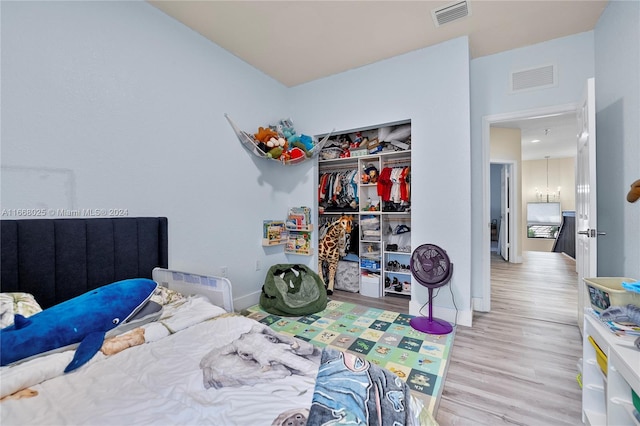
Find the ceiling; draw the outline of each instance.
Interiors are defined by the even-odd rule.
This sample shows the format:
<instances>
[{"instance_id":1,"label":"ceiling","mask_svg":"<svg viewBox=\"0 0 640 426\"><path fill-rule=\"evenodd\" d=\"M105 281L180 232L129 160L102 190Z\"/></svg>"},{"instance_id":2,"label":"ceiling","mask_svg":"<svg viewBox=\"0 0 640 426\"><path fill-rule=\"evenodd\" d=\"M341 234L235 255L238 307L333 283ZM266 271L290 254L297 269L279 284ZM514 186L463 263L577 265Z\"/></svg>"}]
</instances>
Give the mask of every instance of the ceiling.
<instances>
[{"instance_id":1,"label":"ceiling","mask_svg":"<svg viewBox=\"0 0 640 426\"><path fill-rule=\"evenodd\" d=\"M467 4L469 15L437 27L432 15L433 10L459 3L461 1L403 1L399 0L379 1L364 0L354 1L240 1L146 0L151 4L233 54L286 86L291 87L346 71L462 36L468 36L471 59L578 33L593 30L608 1L596 0L513 0L509 1L469 0ZM568 123L557 118L549 123L538 120L521 121L524 139L527 134L550 128L552 138L568 130ZM572 124L575 142L575 119Z\"/></svg>"},{"instance_id":2,"label":"ceiling","mask_svg":"<svg viewBox=\"0 0 640 426\"><path fill-rule=\"evenodd\" d=\"M491 125L496 127L520 129L522 145L521 156L521 160L530 160L543 159L548 156L551 158L560 158L575 157L577 152L577 117L575 112L555 115L546 115L542 117L533 117L495 124Z\"/></svg>"}]
</instances>

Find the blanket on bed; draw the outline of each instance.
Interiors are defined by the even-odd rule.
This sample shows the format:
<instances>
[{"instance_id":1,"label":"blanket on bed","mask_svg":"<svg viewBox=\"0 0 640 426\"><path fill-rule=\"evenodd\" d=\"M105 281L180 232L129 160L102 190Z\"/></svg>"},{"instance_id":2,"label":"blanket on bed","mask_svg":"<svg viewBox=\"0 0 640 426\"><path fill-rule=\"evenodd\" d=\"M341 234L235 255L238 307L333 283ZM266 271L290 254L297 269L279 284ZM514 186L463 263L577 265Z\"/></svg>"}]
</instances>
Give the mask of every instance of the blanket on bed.
<instances>
[{"instance_id":1,"label":"blanket on bed","mask_svg":"<svg viewBox=\"0 0 640 426\"><path fill-rule=\"evenodd\" d=\"M311 407L307 425L349 424L356 425L406 425L415 424L415 415L410 404L411 396L408 386L396 375L352 354L343 352L330 348L324 348L318 373Z\"/></svg>"},{"instance_id":2,"label":"blanket on bed","mask_svg":"<svg viewBox=\"0 0 640 426\"><path fill-rule=\"evenodd\" d=\"M389 424L386 419L403 418L398 424L429 425L428 412L416 398L409 396L392 374L376 372L377 368L364 361L351 358L344 362L331 350L325 352L325 363L332 366L318 376L321 350L307 342L275 331L254 320L221 310L200 298L191 298L166 305L161 320L144 325L144 343L132 346L114 355L99 353L83 367L65 375L63 369L73 355L71 351L45 356L13 366L0 368L0 385L4 395L28 387L32 398L4 400L0 408L0 425L92 424L105 426L130 422L134 413L136 424L286 425L294 424L320 424L336 420L333 411L343 410L345 419L364 419L362 424ZM347 406L343 389L332 384L343 375L356 374L361 386ZM310 414L315 389L324 396L318 397L314 415Z\"/></svg>"}]
</instances>

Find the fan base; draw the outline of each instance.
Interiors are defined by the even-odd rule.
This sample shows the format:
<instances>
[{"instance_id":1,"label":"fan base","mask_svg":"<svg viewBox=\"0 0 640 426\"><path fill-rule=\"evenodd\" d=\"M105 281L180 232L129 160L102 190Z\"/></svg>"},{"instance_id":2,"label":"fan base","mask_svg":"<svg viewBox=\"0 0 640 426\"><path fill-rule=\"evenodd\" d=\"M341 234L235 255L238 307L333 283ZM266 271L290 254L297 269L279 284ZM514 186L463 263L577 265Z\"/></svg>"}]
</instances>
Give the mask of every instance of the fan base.
<instances>
[{"instance_id":1,"label":"fan base","mask_svg":"<svg viewBox=\"0 0 640 426\"><path fill-rule=\"evenodd\" d=\"M422 317L415 317L410 320L410 324L412 328L418 331L429 334L440 335L448 334L452 332L453 328L449 322L435 318L430 318L420 316Z\"/></svg>"}]
</instances>

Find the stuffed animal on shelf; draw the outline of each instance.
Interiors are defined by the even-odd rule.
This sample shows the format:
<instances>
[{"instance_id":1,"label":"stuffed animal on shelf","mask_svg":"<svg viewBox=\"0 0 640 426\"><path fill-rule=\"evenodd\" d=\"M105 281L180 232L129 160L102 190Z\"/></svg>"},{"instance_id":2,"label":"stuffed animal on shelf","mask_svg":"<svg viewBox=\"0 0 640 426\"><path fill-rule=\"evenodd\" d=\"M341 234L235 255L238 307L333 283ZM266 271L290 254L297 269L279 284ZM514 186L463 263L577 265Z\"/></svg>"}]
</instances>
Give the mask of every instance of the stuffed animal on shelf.
<instances>
[{"instance_id":1,"label":"stuffed animal on shelf","mask_svg":"<svg viewBox=\"0 0 640 426\"><path fill-rule=\"evenodd\" d=\"M241 130L233 122L227 114L225 115L238 138L245 148L257 156L278 161L284 164L295 164L311 158L319 151L318 147L322 147L329 137L329 135L326 136L316 144L313 138L303 134L297 135L291 120L287 119L280 120L277 125L270 125L266 127L259 127L257 132L252 134Z\"/></svg>"},{"instance_id":2,"label":"stuffed animal on shelf","mask_svg":"<svg viewBox=\"0 0 640 426\"><path fill-rule=\"evenodd\" d=\"M303 144L307 151L311 151L313 149L314 145L313 140L310 136L302 134L300 136L300 142Z\"/></svg>"},{"instance_id":3,"label":"stuffed animal on shelf","mask_svg":"<svg viewBox=\"0 0 640 426\"><path fill-rule=\"evenodd\" d=\"M297 160L302 158L306 158L307 155L305 151L298 147L294 147L289 150L290 160Z\"/></svg>"},{"instance_id":4,"label":"stuffed animal on shelf","mask_svg":"<svg viewBox=\"0 0 640 426\"><path fill-rule=\"evenodd\" d=\"M258 132L254 134L254 136L256 140L261 142L266 143L272 138L278 138L278 133L272 129L268 127L267 128L259 127Z\"/></svg>"},{"instance_id":5,"label":"stuffed animal on shelf","mask_svg":"<svg viewBox=\"0 0 640 426\"><path fill-rule=\"evenodd\" d=\"M268 146L267 156L275 159L279 159L287 149L286 144L286 139L279 137L272 137L266 142L267 148Z\"/></svg>"},{"instance_id":6,"label":"stuffed animal on shelf","mask_svg":"<svg viewBox=\"0 0 640 426\"><path fill-rule=\"evenodd\" d=\"M278 134L273 129L266 127L268 128L259 127L258 132L253 135L255 140L255 144L262 152L267 153L273 148L273 144L271 147L268 144L271 139L278 137Z\"/></svg>"},{"instance_id":7,"label":"stuffed animal on shelf","mask_svg":"<svg viewBox=\"0 0 640 426\"><path fill-rule=\"evenodd\" d=\"M379 172L377 168L376 167L372 165L367 165L369 166L366 166L363 173L361 177L362 181L362 183L369 184L376 184L378 181L379 176Z\"/></svg>"},{"instance_id":8,"label":"stuffed animal on shelf","mask_svg":"<svg viewBox=\"0 0 640 426\"><path fill-rule=\"evenodd\" d=\"M292 139L299 139L299 138L296 134L295 129L292 127L283 127L282 130L282 135L290 142L292 142Z\"/></svg>"},{"instance_id":9,"label":"stuffed animal on shelf","mask_svg":"<svg viewBox=\"0 0 640 426\"><path fill-rule=\"evenodd\" d=\"M267 157L285 162L303 159L312 155L310 151L313 147L313 139L305 135L296 135L295 130L292 126L290 120L281 120L277 126L259 127L258 132L254 134L254 138L259 149L266 153Z\"/></svg>"}]
</instances>

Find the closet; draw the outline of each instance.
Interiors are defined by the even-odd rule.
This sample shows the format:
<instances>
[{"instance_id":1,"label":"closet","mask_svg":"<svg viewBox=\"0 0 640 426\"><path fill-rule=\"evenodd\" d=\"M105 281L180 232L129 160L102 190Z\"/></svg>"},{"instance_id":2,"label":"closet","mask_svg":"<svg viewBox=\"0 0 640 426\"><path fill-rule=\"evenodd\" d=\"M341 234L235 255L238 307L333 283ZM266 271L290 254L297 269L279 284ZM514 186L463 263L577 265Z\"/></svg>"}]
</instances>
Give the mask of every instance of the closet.
<instances>
[{"instance_id":1,"label":"closet","mask_svg":"<svg viewBox=\"0 0 640 426\"><path fill-rule=\"evenodd\" d=\"M336 279L336 288L351 291L358 291L365 296L382 297L387 294L411 295L411 274L408 267L411 249L411 125L408 121L394 124L344 132L331 136L320 153L318 163L318 239L322 238L323 230L340 216L347 213L353 216L353 231L347 238L346 255L340 262Z\"/></svg>"}]
</instances>

